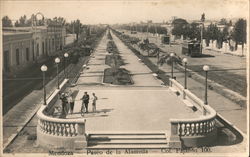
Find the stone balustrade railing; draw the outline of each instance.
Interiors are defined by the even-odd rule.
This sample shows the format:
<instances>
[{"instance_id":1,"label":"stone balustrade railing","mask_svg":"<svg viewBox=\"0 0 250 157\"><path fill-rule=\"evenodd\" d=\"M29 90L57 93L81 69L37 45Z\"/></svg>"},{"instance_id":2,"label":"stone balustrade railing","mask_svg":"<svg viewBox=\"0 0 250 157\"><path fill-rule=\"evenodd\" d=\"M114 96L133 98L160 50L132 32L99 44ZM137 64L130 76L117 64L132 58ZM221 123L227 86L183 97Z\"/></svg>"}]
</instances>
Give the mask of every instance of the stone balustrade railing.
<instances>
[{"instance_id":1,"label":"stone balustrade railing","mask_svg":"<svg viewBox=\"0 0 250 157\"><path fill-rule=\"evenodd\" d=\"M37 113L38 120L37 129L37 141L39 145L44 147L51 148L57 148L78 149L82 149L87 146L85 130L85 126L86 120L84 119L64 119L52 117L48 116L48 112L58 98L58 93L65 88L68 81L69 80L64 80L60 86L60 90L58 89L57 88L47 100L47 105L45 106L46 105L41 106Z\"/></svg>"},{"instance_id":2,"label":"stone balustrade railing","mask_svg":"<svg viewBox=\"0 0 250 157\"><path fill-rule=\"evenodd\" d=\"M84 135L83 134L84 125L86 121L85 119L63 119L50 117L43 114L43 112L46 107L47 106L42 106L39 110L37 114L38 118L38 128L42 133L50 135L66 137L71 137L80 135Z\"/></svg>"},{"instance_id":3,"label":"stone balustrade railing","mask_svg":"<svg viewBox=\"0 0 250 157\"><path fill-rule=\"evenodd\" d=\"M217 131L215 123L216 115L216 111L208 105L205 105L202 100L201 100L188 90L181 87L181 83L180 85L176 80L170 79L171 85L174 88L182 94L184 95L183 98L187 100L200 110L203 114L202 113L201 117L189 119L170 119L171 129L170 143L171 147L178 147L176 148L185 147L195 147L207 145L211 144L216 138L217 136Z\"/></svg>"}]
</instances>

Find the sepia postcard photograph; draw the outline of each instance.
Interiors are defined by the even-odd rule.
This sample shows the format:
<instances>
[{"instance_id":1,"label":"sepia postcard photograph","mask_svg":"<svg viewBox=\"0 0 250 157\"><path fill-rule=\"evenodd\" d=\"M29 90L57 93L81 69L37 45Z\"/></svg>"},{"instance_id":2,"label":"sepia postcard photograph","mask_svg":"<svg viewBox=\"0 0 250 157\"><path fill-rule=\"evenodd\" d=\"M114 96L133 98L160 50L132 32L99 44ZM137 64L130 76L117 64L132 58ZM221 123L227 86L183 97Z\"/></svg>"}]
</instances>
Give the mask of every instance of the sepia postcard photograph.
<instances>
[{"instance_id":1,"label":"sepia postcard photograph","mask_svg":"<svg viewBox=\"0 0 250 157\"><path fill-rule=\"evenodd\" d=\"M0 14L1 18L0 27L1 88L0 121L0 156L136 156L220 156L249 157L249 0L96 0L0 0Z\"/></svg>"}]
</instances>

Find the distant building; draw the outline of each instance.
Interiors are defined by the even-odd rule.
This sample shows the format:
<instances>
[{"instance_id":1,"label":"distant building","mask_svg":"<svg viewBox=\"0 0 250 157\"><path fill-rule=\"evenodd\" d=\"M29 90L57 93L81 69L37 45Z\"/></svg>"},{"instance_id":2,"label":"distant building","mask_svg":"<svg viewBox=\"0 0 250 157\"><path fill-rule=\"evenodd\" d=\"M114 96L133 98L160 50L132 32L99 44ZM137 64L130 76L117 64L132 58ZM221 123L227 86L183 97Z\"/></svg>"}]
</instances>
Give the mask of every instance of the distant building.
<instances>
[{"instance_id":1,"label":"distant building","mask_svg":"<svg viewBox=\"0 0 250 157\"><path fill-rule=\"evenodd\" d=\"M58 54L65 44L66 32L65 28L61 25L57 25L53 24L53 25L42 26L32 27L4 27L3 30L3 70L4 74L9 74L17 72L37 62L41 62L45 60L50 56L53 56Z\"/></svg>"},{"instance_id":2,"label":"distant building","mask_svg":"<svg viewBox=\"0 0 250 157\"><path fill-rule=\"evenodd\" d=\"M3 32L3 72L4 74L8 73L15 72L24 68L28 65L33 63L35 60L34 50L32 45L33 43L32 33L30 32Z\"/></svg>"}]
</instances>

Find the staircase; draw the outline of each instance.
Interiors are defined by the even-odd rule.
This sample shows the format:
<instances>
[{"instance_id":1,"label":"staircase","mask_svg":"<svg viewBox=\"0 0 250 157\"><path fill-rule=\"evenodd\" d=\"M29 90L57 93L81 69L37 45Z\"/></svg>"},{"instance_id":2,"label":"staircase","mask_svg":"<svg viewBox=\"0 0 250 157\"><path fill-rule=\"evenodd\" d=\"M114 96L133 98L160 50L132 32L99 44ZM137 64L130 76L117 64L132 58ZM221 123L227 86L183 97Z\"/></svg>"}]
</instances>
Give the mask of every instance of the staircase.
<instances>
[{"instance_id":1,"label":"staircase","mask_svg":"<svg viewBox=\"0 0 250 157\"><path fill-rule=\"evenodd\" d=\"M87 149L102 149L100 150L107 149L160 149L169 148L168 145L167 138L165 133L154 133L150 132L152 133L103 133L89 134L88 139L88 145Z\"/></svg>"}]
</instances>

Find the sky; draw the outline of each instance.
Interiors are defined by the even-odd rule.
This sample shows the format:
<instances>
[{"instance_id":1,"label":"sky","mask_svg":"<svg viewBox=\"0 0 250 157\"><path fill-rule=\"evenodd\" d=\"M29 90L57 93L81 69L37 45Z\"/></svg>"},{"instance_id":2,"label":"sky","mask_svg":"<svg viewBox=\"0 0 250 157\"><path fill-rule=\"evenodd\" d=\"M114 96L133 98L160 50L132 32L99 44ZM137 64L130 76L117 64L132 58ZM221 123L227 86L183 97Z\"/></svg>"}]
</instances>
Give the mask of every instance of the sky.
<instances>
[{"instance_id":1,"label":"sky","mask_svg":"<svg viewBox=\"0 0 250 157\"><path fill-rule=\"evenodd\" d=\"M152 20L155 22L160 22L168 20L173 16L190 20L199 20L203 11L205 14L207 19L236 18L248 18L248 0L172 0L150 1L131 0L109 1L101 0L103 1L84 1L80 0L76 1L71 0L67 1L65 0L47 1L43 0L33 1L29 0L29 1L16 0L14 1L0 0L1 4L1 17L6 15L14 21L24 14L29 17L33 14L40 12L47 18L52 18L56 16L60 16L65 18L69 22L73 20L80 19L82 23L87 24L100 24L98 23L106 24L125 23Z\"/></svg>"}]
</instances>

